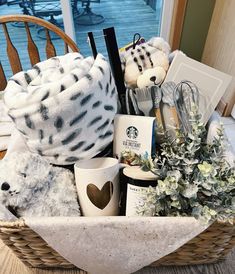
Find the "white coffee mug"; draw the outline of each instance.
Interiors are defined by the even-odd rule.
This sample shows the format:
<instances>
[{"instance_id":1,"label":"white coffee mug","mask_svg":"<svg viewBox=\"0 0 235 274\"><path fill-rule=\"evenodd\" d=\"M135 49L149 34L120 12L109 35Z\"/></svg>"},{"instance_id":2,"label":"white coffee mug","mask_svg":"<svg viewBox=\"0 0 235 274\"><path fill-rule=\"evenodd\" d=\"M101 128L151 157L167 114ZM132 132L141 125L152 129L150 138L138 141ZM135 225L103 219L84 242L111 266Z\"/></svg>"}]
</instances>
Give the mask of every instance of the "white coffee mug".
<instances>
[{"instance_id":1,"label":"white coffee mug","mask_svg":"<svg viewBox=\"0 0 235 274\"><path fill-rule=\"evenodd\" d=\"M119 198L120 194L119 177L119 168L124 165L119 164L117 159L113 158L105 157L100 158L95 158L88 160L80 161L76 163L74 167L75 171L75 177L79 200L83 216L114 216L118 215L119 211Z\"/></svg>"}]
</instances>

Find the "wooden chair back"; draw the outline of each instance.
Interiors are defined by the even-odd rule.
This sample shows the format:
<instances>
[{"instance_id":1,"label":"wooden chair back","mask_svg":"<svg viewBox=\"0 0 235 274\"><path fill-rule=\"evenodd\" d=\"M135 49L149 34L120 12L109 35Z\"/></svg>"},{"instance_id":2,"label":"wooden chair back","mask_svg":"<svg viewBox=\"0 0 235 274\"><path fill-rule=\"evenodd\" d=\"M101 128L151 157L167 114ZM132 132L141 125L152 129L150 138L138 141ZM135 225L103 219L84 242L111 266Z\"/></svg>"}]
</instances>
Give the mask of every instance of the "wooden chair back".
<instances>
[{"instance_id":1,"label":"wooden chair back","mask_svg":"<svg viewBox=\"0 0 235 274\"><path fill-rule=\"evenodd\" d=\"M7 23L14 22L23 22L25 29L27 37L27 48L30 61L32 66L41 61L40 58L39 51L32 37L29 26L29 23L32 23L44 28L46 35L45 50L47 59L56 56L56 50L50 35L50 31L53 32L63 40L64 42L65 53L68 53L68 47L74 52L80 52L74 41L59 28L51 23L39 18L33 16L23 15L7 15L5 16L0 16L0 25L2 25L5 36L6 42L6 49L8 58L13 74L22 71L22 67L20 58L20 54L16 48L13 44L7 28ZM7 80L0 60L0 91L5 89L7 82Z\"/></svg>"}]
</instances>

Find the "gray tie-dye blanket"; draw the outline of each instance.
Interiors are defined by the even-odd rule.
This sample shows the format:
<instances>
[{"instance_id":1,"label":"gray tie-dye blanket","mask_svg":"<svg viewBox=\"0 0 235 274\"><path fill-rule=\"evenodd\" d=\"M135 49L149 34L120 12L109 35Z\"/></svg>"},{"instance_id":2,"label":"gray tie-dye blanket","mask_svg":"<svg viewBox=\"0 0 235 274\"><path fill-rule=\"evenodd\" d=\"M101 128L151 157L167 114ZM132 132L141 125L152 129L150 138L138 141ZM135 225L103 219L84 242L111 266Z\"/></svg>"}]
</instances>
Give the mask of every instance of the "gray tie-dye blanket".
<instances>
[{"instance_id":1,"label":"gray tie-dye blanket","mask_svg":"<svg viewBox=\"0 0 235 274\"><path fill-rule=\"evenodd\" d=\"M96 155L104 149L113 139L113 118L117 111L117 93L113 77L108 63L100 53L95 60L91 57L85 58L79 53L70 53L63 56L54 57L38 64L26 72L20 72L10 78L4 93L4 101L9 115L14 122L18 130L22 133L31 152L35 152L48 158L51 163L62 165L72 164L78 160L90 158Z\"/></svg>"}]
</instances>

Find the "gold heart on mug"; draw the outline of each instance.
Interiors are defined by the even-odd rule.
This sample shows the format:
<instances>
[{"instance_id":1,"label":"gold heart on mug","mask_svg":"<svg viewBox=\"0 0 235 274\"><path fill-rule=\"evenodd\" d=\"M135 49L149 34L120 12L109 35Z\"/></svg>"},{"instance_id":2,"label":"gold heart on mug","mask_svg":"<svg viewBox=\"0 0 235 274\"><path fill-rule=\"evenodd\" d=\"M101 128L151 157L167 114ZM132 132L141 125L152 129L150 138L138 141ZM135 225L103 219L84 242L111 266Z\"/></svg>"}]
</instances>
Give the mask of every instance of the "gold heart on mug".
<instances>
[{"instance_id":1,"label":"gold heart on mug","mask_svg":"<svg viewBox=\"0 0 235 274\"><path fill-rule=\"evenodd\" d=\"M103 186L101 190L97 188L97 186L93 184L91 184L87 185L87 194L91 202L97 207L101 209L103 209L107 206L111 199L113 194L113 184L111 181L107 181Z\"/></svg>"}]
</instances>

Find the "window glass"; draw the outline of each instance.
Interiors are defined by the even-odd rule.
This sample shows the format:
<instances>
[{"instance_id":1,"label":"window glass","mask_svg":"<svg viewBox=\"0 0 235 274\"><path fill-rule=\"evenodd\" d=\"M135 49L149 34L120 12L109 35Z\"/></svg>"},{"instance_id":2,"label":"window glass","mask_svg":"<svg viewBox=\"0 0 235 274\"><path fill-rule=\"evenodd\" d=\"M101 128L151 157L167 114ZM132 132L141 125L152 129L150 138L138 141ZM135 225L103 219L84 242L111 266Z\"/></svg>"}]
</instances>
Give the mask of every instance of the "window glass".
<instances>
[{"instance_id":1,"label":"window glass","mask_svg":"<svg viewBox=\"0 0 235 274\"><path fill-rule=\"evenodd\" d=\"M118 46L122 47L131 42L135 33L137 32L146 39L160 35L161 14L162 8L162 0L111 0L101 0L99 1L82 1L78 5L79 16L74 17L74 23L77 43L81 50L85 54L90 54L90 50L87 44L87 32L92 31L94 35L98 51L104 54L106 53L105 48L102 29L114 26L117 38Z\"/></svg>"},{"instance_id":2,"label":"window glass","mask_svg":"<svg viewBox=\"0 0 235 274\"><path fill-rule=\"evenodd\" d=\"M91 50L87 41L87 33L92 31L94 35L98 51L107 56L102 29L106 28L115 27L118 45L122 47L131 42L136 31L147 40L153 36L160 36L161 17L163 0L71 0L71 6L77 44L80 49L82 54L87 55L91 55ZM53 23L64 29L60 0L12 0L0 1L0 15L15 14L28 14L40 17ZM25 31L21 24L8 24L8 28L10 36L14 45L20 54L22 62L23 69L30 68L29 60L27 50L27 39ZM46 59L44 48L45 48L45 34L41 29L31 24L30 29L33 38L39 49L41 60ZM7 59L6 50L6 41L1 27L0 30L0 60L8 78L12 73ZM62 40L52 38L58 55L64 54L64 45Z\"/></svg>"}]
</instances>

